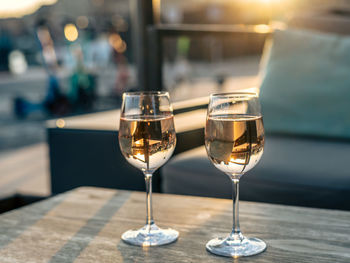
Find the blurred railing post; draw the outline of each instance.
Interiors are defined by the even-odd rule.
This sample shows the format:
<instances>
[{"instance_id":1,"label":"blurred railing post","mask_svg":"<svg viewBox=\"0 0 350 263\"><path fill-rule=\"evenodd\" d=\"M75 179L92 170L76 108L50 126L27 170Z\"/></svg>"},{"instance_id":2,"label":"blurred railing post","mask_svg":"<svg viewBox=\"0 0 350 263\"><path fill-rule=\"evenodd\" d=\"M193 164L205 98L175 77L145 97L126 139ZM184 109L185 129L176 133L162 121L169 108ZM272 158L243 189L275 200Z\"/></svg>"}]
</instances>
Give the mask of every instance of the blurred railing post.
<instances>
[{"instance_id":1,"label":"blurred railing post","mask_svg":"<svg viewBox=\"0 0 350 263\"><path fill-rule=\"evenodd\" d=\"M149 83L147 84L154 90L162 90L163 88L163 70L162 66L163 60L162 37L161 38L160 31L154 26L149 26L147 31L148 33L148 42L149 48L148 50L150 58L148 65L149 78L148 79Z\"/></svg>"},{"instance_id":2,"label":"blurred railing post","mask_svg":"<svg viewBox=\"0 0 350 263\"><path fill-rule=\"evenodd\" d=\"M147 66L149 74L147 80L148 81L147 86L154 90L162 90L164 85L163 80L163 70L162 66L163 62L163 39L167 37L173 37L186 36L190 37L217 36L238 36L242 38L257 38L262 37L265 39L272 34L273 30L271 27L267 26L262 28L255 25L216 25L194 24L166 25L168 24L150 24L147 26L148 42L148 47L147 51L148 57L144 57L147 59Z\"/></svg>"},{"instance_id":3,"label":"blurred railing post","mask_svg":"<svg viewBox=\"0 0 350 263\"><path fill-rule=\"evenodd\" d=\"M149 72L148 68L149 60L153 58L149 56L148 47L149 40L148 42L147 26L154 24L152 0L130 0L130 13L132 29L133 44L134 56L134 60L137 70L137 79L138 87L142 90L151 90L152 88L149 84Z\"/></svg>"}]
</instances>

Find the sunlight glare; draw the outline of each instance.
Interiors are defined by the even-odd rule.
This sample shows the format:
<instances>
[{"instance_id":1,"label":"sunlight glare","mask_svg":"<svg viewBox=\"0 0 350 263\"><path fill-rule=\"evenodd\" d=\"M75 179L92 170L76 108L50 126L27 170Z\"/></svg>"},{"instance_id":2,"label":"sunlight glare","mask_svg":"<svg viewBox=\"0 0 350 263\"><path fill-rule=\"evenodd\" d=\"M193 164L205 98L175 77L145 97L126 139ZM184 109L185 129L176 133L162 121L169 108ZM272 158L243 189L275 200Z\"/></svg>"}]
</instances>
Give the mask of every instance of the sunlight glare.
<instances>
[{"instance_id":1,"label":"sunlight glare","mask_svg":"<svg viewBox=\"0 0 350 263\"><path fill-rule=\"evenodd\" d=\"M58 1L56 0L4 0L0 0L0 18L7 18L16 17L16 18L24 16L33 13L38 10L41 6L46 5L50 5L54 4Z\"/></svg>"}]
</instances>

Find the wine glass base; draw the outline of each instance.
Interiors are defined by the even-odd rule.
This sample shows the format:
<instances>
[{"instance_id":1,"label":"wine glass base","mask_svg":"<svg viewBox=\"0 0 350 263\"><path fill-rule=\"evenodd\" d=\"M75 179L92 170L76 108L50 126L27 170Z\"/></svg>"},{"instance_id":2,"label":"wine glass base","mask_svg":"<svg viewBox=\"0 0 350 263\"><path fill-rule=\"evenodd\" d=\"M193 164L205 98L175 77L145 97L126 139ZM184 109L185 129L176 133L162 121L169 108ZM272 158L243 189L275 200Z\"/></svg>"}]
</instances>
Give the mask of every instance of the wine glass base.
<instances>
[{"instance_id":1,"label":"wine glass base","mask_svg":"<svg viewBox=\"0 0 350 263\"><path fill-rule=\"evenodd\" d=\"M216 238L209 241L206 245L207 250L212 253L218 255L228 257L239 258L237 257L252 256L261 253L266 250L267 246L265 242L257 238L249 238L243 237L242 241L232 240L232 242L229 237L227 238Z\"/></svg>"},{"instance_id":2,"label":"wine glass base","mask_svg":"<svg viewBox=\"0 0 350 263\"><path fill-rule=\"evenodd\" d=\"M129 230L122 234L122 240L127 243L132 245L139 246L158 246L168 244L176 241L179 235L178 231L171 229L162 229L154 224L150 225L146 225L140 229L136 230Z\"/></svg>"}]
</instances>

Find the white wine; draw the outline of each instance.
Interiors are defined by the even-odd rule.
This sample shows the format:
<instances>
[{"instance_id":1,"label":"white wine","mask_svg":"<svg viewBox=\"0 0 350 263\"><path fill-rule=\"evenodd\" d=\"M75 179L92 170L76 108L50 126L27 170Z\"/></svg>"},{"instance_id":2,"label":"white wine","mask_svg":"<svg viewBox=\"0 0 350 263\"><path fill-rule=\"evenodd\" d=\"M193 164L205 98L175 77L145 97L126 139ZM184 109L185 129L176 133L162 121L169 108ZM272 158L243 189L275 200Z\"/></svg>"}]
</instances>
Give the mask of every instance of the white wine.
<instances>
[{"instance_id":1,"label":"white wine","mask_svg":"<svg viewBox=\"0 0 350 263\"><path fill-rule=\"evenodd\" d=\"M236 115L222 115L210 116L207 118L205 134L205 145L209 158L216 167L217 168L231 176L239 176L253 168L260 159L263 153L264 141L264 134L263 121L261 116L254 116Z\"/></svg>"},{"instance_id":2,"label":"white wine","mask_svg":"<svg viewBox=\"0 0 350 263\"><path fill-rule=\"evenodd\" d=\"M152 173L169 159L175 149L176 141L176 135L174 126L173 115L164 117L160 116L141 116L121 117L120 121L119 136L119 142L121 150L127 161L144 172Z\"/></svg>"}]
</instances>

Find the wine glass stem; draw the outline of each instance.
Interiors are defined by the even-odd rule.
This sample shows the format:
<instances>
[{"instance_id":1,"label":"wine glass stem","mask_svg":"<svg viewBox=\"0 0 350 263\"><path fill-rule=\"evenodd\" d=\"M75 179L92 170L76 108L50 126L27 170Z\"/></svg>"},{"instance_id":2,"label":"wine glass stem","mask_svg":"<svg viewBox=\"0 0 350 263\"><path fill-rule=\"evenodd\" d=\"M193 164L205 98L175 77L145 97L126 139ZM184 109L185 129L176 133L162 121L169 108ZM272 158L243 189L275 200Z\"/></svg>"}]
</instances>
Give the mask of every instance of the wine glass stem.
<instances>
[{"instance_id":1,"label":"wine glass stem","mask_svg":"<svg viewBox=\"0 0 350 263\"><path fill-rule=\"evenodd\" d=\"M239 179L232 179L232 189L233 209L233 224L232 231L230 235L230 238L235 240L239 240L242 241L243 237L240 230L239 221Z\"/></svg>"},{"instance_id":2,"label":"wine glass stem","mask_svg":"<svg viewBox=\"0 0 350 263\"><path fill-rule=\"evenodd\" d=\"M151 224L152 225L154 224L152 208L152 174L145 173L146 194L146 224L149 228L150 231Z\"/></svg>"}]
</instances>

